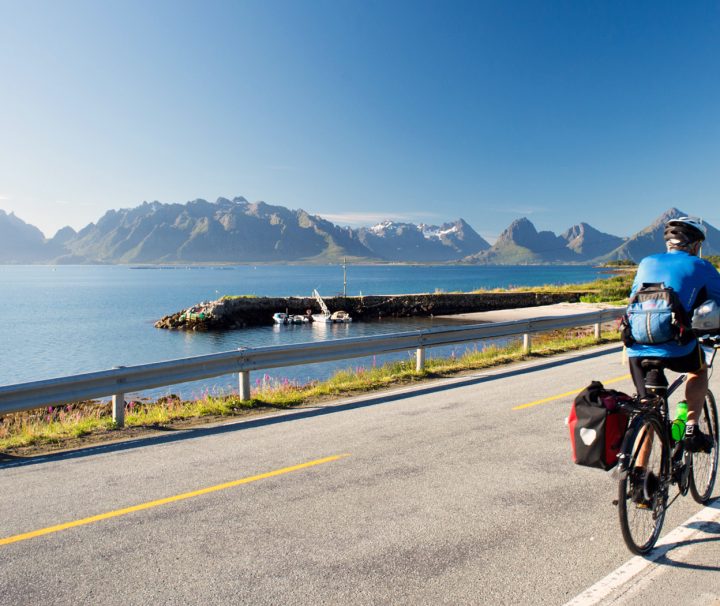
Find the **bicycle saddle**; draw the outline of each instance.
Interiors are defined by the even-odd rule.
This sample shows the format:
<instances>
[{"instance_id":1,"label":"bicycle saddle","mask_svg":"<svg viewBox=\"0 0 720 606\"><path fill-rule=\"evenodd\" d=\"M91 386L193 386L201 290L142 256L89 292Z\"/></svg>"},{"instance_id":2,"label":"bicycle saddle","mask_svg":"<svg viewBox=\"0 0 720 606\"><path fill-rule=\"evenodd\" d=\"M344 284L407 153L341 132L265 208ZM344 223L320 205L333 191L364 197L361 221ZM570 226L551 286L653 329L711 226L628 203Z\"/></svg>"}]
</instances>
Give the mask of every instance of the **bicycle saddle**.
<instances>
[{"instance_id":1,"label":"bicycle saddle","mask_svg":"<svg viewBox=\"0 0 720 606\"><path fill-rule=\"evenodd\" d=\"M663 360L655 358L646 358L641 360L641 367L645 370L656 369L661 371L664 370L664 365Z\"/></svg>"},{"instance_id":2,"label":"bicycle saddle","mask_svg":"<svg viewBox=\"0 0 720 606\"><path fill-rule=\"evenodd\" d=\"M668 382L664 372L663 361L651 359L646 359L641 361L641 366L645 373L645 388L651 393L657 394L665 391L668 386Z\"/></svg>"}]
</instances>

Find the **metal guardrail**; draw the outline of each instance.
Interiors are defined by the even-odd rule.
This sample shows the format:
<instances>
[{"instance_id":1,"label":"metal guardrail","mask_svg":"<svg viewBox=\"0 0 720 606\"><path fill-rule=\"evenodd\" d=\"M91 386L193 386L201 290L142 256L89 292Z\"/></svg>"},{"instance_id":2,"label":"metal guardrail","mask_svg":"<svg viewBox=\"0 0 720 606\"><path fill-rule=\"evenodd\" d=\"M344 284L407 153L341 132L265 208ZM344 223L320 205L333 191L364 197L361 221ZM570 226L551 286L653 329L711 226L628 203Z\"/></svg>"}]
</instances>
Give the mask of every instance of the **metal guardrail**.
<instances>
[{"instance_id":1,"label":"metal guardrail","mask_svg":"<svg viewBox=\"0 0 720 606\"><path fill-rule=\"evenodd\" d=\"M110 370L5 386L0 386L0 414L22 411L49 405L58 405L112 396L113 418L120 427L124 424L124 394L231 374L239 373L239 393L242 400L250 399L250 372L256 370L347 359L416 349L416 369L423 370L426 348L470 342L490 338L524 335L524 350L529 351L531 347L531 334L545 331L578 326L595 325L595 338L600 339L600 324L618 319L624 312L624 308L612 308L589 313L456 327L446 327L382 335L246 349L129 367L117 367Z\"/></svg>"}]
</instances>

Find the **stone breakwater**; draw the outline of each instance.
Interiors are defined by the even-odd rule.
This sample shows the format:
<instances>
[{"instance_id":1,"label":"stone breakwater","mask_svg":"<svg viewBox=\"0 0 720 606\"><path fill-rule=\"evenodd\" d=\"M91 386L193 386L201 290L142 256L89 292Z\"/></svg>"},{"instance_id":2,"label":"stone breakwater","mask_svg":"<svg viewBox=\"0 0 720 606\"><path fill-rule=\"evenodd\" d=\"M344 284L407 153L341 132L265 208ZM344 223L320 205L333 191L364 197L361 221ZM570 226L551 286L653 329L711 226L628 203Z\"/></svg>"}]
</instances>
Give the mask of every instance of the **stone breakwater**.
<instances>
[{"instance_id":1,"label":"stone breakwater","mask_svg":"<svg viewBox=\"0 0 720 606\"><path fill-rule=\"evenodd\" d=\"M391 295L352 297L330 297L323 299L331 312L342 310L350 313L354 321L365 321L388 317L402 317L446 315L545 305L567 302L578 302L582 293L555 293L511 292L507 293L483 293ZM154 324L158 328L192 330L225 330L273 324L272 315L277 312L302 315L310 308L315 314L321 311L315 299L295 297L281 298L251 297L227 297L214 301L201 303L188 309L164 317Z\"/></svg>"}]
</instances>

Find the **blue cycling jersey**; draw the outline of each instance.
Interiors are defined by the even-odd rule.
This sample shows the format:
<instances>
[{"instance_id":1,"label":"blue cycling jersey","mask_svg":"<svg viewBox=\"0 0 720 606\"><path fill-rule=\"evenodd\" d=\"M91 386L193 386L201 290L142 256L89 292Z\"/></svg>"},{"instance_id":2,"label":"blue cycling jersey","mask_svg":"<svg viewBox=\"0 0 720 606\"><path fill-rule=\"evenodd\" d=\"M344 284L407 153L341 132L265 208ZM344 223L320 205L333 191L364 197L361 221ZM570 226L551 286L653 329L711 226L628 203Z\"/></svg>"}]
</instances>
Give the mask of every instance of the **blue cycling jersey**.
<instances>
[{"instance_id":1,"label":"blue cycling jersey","mask_svg":"<svg viewBox=\"0 0 720 606\"><path fill-rule=\"evenodd\" d=\"M710 262L683 251L677 250L645 257L640 263L631 292L631 298L643 283L663 283L676 291L683 306L691 317L693 309L708 299L713 299L720 303L720 274ZM679 357L689 354L697 343L693 341L683 346L675 342L647 345L636 344L628 348L628 356L633 357Z\"/></svg>"}]
</instances>

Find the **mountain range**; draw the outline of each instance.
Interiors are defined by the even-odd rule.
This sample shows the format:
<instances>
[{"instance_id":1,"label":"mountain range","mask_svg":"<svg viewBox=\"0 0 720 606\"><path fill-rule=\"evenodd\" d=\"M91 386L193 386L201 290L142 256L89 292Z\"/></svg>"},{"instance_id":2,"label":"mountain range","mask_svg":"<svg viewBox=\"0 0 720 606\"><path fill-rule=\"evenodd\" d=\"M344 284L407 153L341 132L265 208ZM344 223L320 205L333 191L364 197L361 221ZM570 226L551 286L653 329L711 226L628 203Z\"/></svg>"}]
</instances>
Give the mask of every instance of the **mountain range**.
<instances>
[{"instance_id":1,"label":"mountain range","mask_svg":"<svg viewBox=\"0 0 720 606\"><path fill-rule=\"evenodd\" d=\"M638 261L648 254L664 250L663 228L667 220L686 214L675 208L669 209L643 230L627 238L604 233L585 223L574 225L558 236L550 231L540 231L526 218L517 219L501 234L492 246L462 219L437 226L386 221L374 226L355 229L336 225L316 215L238 197L233 199L219 198L215 203L199 199L182 204L144 203L134 208L108 211L97 221L76 232L69 226L47 240L40 230L10 213L0 210L0 263L205 263L294 262L315 263L336 262L344 258L356 262L460 262L482 264L594 263L623 259ZM708 225L708 238L702 251L706 254L720 254L720 231Z\"/></svg>"}]
</instances>

